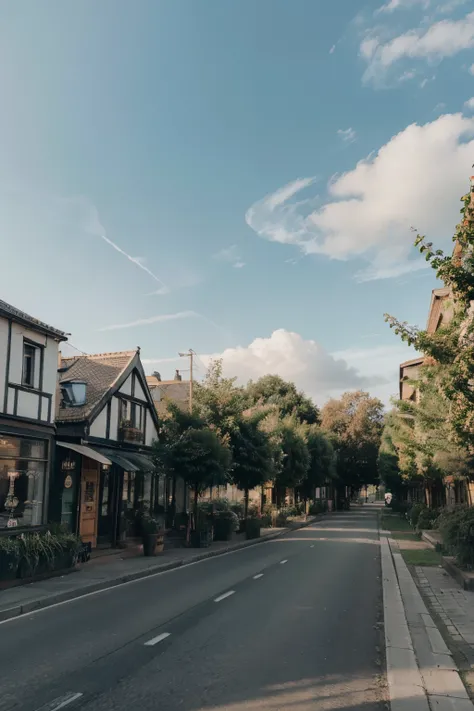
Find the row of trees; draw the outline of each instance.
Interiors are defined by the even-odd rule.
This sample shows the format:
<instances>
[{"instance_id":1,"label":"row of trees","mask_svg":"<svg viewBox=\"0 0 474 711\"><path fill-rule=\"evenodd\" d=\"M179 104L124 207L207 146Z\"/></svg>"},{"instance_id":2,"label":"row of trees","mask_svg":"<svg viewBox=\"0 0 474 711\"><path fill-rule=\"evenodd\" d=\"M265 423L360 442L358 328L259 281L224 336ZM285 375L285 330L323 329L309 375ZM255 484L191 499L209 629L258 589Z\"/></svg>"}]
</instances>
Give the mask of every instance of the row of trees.
<instances>
[{"instance_id":1,"label":"row of trees","mask_svg":"<svg viewBox=\"0 0 474 711\"><path fill-rule=\"evenodd\" d=\"M400 493L408 487L425 486L427 504L436 505L444 495L443 479L449 475L464 478L472 467L474 448L474 350L472 307L474 296L474 214L471 193L462 198L462 222L457 226L453 239L455 246L453 253L448 256L441 250L434 250L433 245L419 234L414 244L424 256L436 275L450 291L450 301L446 306L446 311L450 316L434 333L418 329L387 314L385 319L400 337L425 357L417 377L411 383L418 395L415 401L397 401L386 419L379 456L380 477L394 493Z\"/></svg>"},{"instance_id":2,"label":"row of trees","mask_svg":"<svg viewBox=\"0 0 474 711\"><path fill-rule=\"evenodd\" d=\"M182 476L194 492L194 503L196 507L200 494L210 487L230 483L244 492L245 512L247 516L250 491L272 481L277 505L282 505L287 488L297 489L302 499L309 500L314 497L315 488L336 482L342 487L349 486L356 490L364 483L373 483L376 478L376 460L382 424L382 403L360 392L346 394L339 400L332 400L321 411L293 384L275 375L267 375L244 387L237 385L236 378L223 378L221 361L215 361L211 365L203 383L195 383L193 413L183 412L170 402L167 415L161 423L159 440L155 444L155 460L163 473L171 477Z\"/></svg>"}]
</instances>

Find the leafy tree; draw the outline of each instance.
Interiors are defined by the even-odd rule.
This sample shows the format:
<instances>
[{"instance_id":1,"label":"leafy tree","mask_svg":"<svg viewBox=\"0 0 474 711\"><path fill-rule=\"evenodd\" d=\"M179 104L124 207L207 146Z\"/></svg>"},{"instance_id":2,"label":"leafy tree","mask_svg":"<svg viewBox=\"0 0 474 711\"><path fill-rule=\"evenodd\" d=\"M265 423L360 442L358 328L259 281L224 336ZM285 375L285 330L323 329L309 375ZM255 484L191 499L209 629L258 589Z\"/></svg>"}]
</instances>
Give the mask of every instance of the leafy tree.
<instances>
[{"instance_id":1,"label":"leafy tree","mask_svg":"<svg viewBox=\"0 0 474 711\"><path fill-rule=\"evenodd\" d=\"M265 375L255 382L250 381L247 387L247 391L249 399L254 405L272 405L278 408L282 417L293 415L301 422L308 424L318 424L320 420L320 414L318 409L311 400L301 392L297 390L294 383L284 381L279 375Z\"/></svg>"},{"instance_id":2,"label":"leafy tree","mask_svg":"<svg viewBox=\"0 0 474 711\"><path fill-rule=\"evenodd\" d=\"M154 442L154 458L157 465L168 476L181 475L194 492L194 506L196 514L199 495L210 486L225 483L231 460L230 450L221 440L217 434L207 427L205 421L197 415L183 412L175 405L169 405L171 417L161 422L159 439Z\"/></svg>"},{"instance_id":3,"label":"leafy tree","mask_svg":"<svg viewBox=\"0 0 474 711\"><path fill-rule=\"evenodd\" d=\"M305 478L302 484L302 492L305 499L310 499L314 497L316 487L324 486L328 480L334 480L337 475L336 470L334 449L329 439L317 425L313 425L307 428L306 441L309 454L309 467Z\"/></svg>"},{"instance_id":4,"label":"leafy tree","mask_svg":"<svg viewBox=\"0 0 474 711\"><path fill-rule=\"evenodd\" d=\"M450 289L452 301L452 313L449 321L433 333L413 327L387 314L384 316L387 322L404 341L426 356L426 362L442 366L437 375L437 385L449 404L446 413L446 419L450 432L450 438L455 440L470 451L474 451L474 390L472 386L474 379L474 322L473 318L474 284L474 192L463 196L462 221L456 228L453 239L455 246L452 255L448 256L441 250L434 250L432 245L423 235L417 235L415 245L424 256L438 278Z\"/></svg>"},{"instance_id":5,"label":"leafy tree","mask_svg":"<svg viewBox=\"0 0 474 711\"><path fill-rule=\"evenodd\" d=\"M232 454L232 465L230 475L230 479L238 488L244 492L244 516L248 516L249 491L272 479L275 474L272 443L269 436L260 427L261 415L242 417L230 434L230 446Z\"/></svg>"},{"instance_id":6,"label":"leafy tree","mask_svg":"<svg viewBox=\"0 0 474 711\"><path fill-rule=\"evenodd\" d=\"M383 404L379 399L370 397L368 393L359 391L345 393L340 399L330 399L322 409L322 429L328 432L332 437L333 445L337 453L337 472L339 479L353 490L358 490L364 485L373 484L378 481L377 460L383 426Z\"/></svg>"}]
</instances>

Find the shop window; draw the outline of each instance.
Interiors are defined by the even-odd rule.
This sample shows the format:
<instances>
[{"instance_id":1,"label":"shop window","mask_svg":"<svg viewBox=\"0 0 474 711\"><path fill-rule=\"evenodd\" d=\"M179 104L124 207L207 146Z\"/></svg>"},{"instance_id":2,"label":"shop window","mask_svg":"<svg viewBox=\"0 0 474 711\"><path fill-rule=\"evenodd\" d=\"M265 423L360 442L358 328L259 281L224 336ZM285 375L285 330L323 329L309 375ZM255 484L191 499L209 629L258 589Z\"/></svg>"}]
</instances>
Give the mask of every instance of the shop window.
<instances>
[{"instance_id":1,"label":"shop window","mask_svg":"<svg viewBox=\"0 0 474 711\"><path fill-rule=\"evenodd\" d=\"M43 524L43 510L47 457L46 441L4 437L0 436L0 529L15 527L34 526Z\"/></svg>"}]
</instances>

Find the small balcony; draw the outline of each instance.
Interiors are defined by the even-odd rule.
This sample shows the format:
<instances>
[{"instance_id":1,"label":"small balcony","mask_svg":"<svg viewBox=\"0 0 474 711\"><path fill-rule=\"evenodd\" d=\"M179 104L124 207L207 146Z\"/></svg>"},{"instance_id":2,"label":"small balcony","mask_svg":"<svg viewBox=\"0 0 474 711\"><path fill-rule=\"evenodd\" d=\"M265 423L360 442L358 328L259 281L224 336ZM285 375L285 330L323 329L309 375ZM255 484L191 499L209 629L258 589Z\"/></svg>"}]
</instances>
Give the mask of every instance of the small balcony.
<instances>
[{"instance_id":1,"label":"small balcony","mask_svg":"<svg viewBox=\"0 0 474 711\"><path fill-rule=\"evenodd\" d=\"M138 428L133 425L132 421L128 420L121 421L120 430L120 436L123 441L137 443L143 443L144 436L142 430Z\"/></svg>"}]
</instances>

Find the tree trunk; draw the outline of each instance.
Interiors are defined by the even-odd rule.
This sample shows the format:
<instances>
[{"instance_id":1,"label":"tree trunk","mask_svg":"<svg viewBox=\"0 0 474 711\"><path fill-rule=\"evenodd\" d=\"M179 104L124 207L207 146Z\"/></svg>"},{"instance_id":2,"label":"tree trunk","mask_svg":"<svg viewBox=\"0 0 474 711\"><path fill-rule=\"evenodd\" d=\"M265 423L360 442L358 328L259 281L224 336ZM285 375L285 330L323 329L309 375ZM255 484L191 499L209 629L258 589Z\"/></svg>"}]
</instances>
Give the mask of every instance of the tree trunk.
<instances>
[{"instance_id":1,"label":"tree trunk","mask_svg":"<svg viewBox=\"0 0 474 711\"><path fill-rule=\"evenodd\" d=\"M249 500L249 490L247 487L244 491L244 517L246 520L248 516Z\"/></svg>"},{"instance_id":2,"label":"tree trunk","mask_svg":"<svg viewBox=\"0 0 474 711\"><path fill-rule=\"evenodd\" d=\"M199 490L199 486L197 483L194 488L194 503L193 507L194 511L194 527L196 531L198 527L198 504Z\"/></svg>"}]
</instances>

